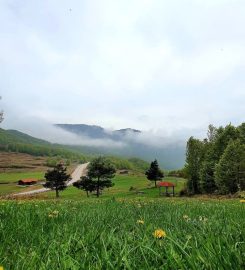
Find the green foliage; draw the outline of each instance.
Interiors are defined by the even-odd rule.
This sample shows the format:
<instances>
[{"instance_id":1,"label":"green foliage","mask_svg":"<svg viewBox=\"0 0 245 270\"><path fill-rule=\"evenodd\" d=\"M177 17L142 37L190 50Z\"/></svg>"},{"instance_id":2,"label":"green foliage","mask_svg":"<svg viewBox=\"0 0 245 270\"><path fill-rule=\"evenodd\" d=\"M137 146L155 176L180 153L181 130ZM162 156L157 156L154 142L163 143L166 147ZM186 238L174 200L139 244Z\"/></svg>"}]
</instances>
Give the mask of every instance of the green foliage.
<instances>
[{"instance_id":1,"label":"green foliage","mask_svg":"<svg viewBox=\"0 0 245 270\"><path fill-rule=\"evenodd\" d=\"M89 196L89 192L91 193L96 190L97 186L95 181L90 177L86 176L82 176L80 181L78 181L74 183L73 182L73 186L79 189L86 191L87 195L87 197Z\"/></svg>"},{"instance_id":2,"label":"green foliage","mask_svg":"<svg viewBox=\"0 0 245 270\"><path fill-rule=\"evenodd\" d=\"M242 153L244 151L245 139L245 122L236 128L230 124L223 128L223 127L216 128L210 124L208 131L208 139L201 141L191 137L187 144L186 166L188 174L188 180L187 185L188 191L195 194L200 192L205 193L212 193L216 192L224 194L229 193L233 193L237 191L237 181L234 172L237 172L237 167L238 157L240 154L240 159L244 159ZM243 178L243 174L241 170L239 173L239 185L240 189L244 189L245 184Z\"/></svg>"},{"instance_id":3,"label":"green foliage","mask_svg":"<svg viewBox=\"0 0 245 270\"><path fill-rule=\"evenodd\" d=\"M145 176L146 175L148 180L153 181L155 182L155 186L156 188L156 181L157 181L161 180L164 176L163 172L160 170L157 160L155 159L152 163L151 161L150 168L145 172Z\"/></svg>"},{"instance_id":4,"label":"green foliage","mask_svg":"<svg viewBox=\"0 0 245 270\"><path fill-rule=\"evenodd\" d=\"M240 140L233 141L231 140L224 152L219 162L216 166L215 174L215 178L216 184L221 194L233 193L238 192L239 188L244 181L245 169L245 145L241 144Z\"/></svg>"},{"instance_id":5,"label":"green foliage","mask_svg":"<svg viewBox=\"0 0 245 270\"><path fill-rule=\"evenodd\" d=\"M187 178L187 170L185 166L184 168L177 170L172 170L167 173L168 176L179 177L183 178Z\"/></svg>"},{"instance_id":6,"label":"green foliage","mask_svg":"<svg viewBox=\"0 0 245 270\"><path fill-rule=\"evenodd\" d=\"M67 187L66 182L70 179L70 175L66 173L66 168L60 163L53 168L53 170L48 170L46 174L45 173L46 182L43 186L47 188L49 188L56 191L56 197L59 197L59 191L61 191L65 189Z\"/></svg>"},{"instance_id":7,"label":"green foliage","mask_svg":"<svg viewBox=\"0 0 245 270\"><path fill-rule=\"evenodd\" d=\"M204 143L199 140L192 137L188 140L187 144L186 159L186 167L188 179L187 184L187 189L190 194L195 194L200 192L200 184L199 186L200 180L200 170L204 155Z\"/></svg>"},{"instance_id":8,"label":"green foliage","mask_svg":"<svg viewBox=\"0 0 245 270\"><path fill-rule=\"evenodd\" d=\"M88 167L88 174L87 172L88 177L91 181L95 182L96 190L96 194L98 198L100 194L104 188L108 188L113 186L112 180L110 179L114 178L116 172L115 167L111 164L109 160L103 157L99 157L94 159L90 162L90 163Z\"/></svg>"},{"instance_id":9,"label":"green foliage","mask_svg":"<svg viewBox=\"0 0 245 270\"><path fill-rule=\"evenodd\" d=\"M245 144L245 123L242 123L239 127L238 125L238 129L237 127L239 134L239 139L240 139L242 144Z\"/></svg>"}]
</instances>

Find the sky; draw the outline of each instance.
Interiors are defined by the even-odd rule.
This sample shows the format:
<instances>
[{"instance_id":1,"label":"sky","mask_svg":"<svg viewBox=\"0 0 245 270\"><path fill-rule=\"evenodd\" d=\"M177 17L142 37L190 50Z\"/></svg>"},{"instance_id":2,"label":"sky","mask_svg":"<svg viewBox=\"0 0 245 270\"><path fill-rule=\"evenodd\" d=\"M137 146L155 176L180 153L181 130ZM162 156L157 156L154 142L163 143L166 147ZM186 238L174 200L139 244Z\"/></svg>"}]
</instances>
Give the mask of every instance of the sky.
<instances>
[{"instance_id":1,"label":"sky","mask_svg":"<svg viewBox=\"0 0 245 270\"><path fill-rule=\"evenodd\" d=\"M2 98L0 105L6 115L1 127L22 130L36 135L38 129L45 129L43 123L79 123L100 125L109 129L116 129L129 127L167 136L187 137L193 135L205 135L209 123L219 126L231 123L237 125L244 121L245 107L245 0L91 0L0 0L0 94Z\"/></svg>"}]
</instances>

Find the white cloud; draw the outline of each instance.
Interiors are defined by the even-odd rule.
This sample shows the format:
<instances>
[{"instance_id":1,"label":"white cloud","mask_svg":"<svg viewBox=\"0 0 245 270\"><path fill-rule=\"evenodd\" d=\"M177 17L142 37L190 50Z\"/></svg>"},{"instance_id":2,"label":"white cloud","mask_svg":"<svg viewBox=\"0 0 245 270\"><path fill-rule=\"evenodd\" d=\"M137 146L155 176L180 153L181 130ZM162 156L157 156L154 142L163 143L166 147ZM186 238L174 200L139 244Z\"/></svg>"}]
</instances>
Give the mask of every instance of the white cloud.
<instances>
[{"instance_id":1,"label":"white cloud","mask_svg":"<svg viewBox=\"0 0 245 270\"><path fill-rule=\"evenodd\" d=\"M245 102L244 89L245 32L244 23L245 2L240 0L209 0L157 1L137 0L117 1L107 0L77 1L23 1L3 0L0 4L0 29L1 33L0 44L0 93L3 97L2 104L7 114L19 115L24 113L28 116L40 118L48 122L63 122L97 124L107 127L116 128L130 127L147 130L158 130L163 128L170 133L181 132L181 129L204 130L209 123L225 124L231 121L241 121L245 112L245 108L240 105ZM14 128L18 126L17 117L6 118L4 126Z\"/></svg>"}]
</instances>

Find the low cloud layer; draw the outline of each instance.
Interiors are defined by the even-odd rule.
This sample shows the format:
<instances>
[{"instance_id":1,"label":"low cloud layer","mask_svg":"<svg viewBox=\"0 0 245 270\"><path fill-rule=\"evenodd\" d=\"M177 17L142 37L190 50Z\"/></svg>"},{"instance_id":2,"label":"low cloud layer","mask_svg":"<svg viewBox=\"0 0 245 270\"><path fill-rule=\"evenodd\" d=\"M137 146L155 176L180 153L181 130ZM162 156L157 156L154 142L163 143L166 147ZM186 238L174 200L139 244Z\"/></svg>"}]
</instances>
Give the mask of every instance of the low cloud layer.
<instances>
[{"instance_id":1,"label":"low cloud layer","mask_svg":"<svg viewBox=\"0 0 245 270\"><path fill-rule=\"evenodd\" d=\"M146 131L136 139L142 142L156 144L185 140L190 134L204 136L208 124L225 125L230 122L236 125L244 121L245 109L245 79L244 75L245 49L245 0L175 0L171 1L153 0L104 0L73 0L69 1L61 0L26 1L2 0L0 4L0 29L1 33L0 52L0 94L3 98L0 103L5 112L3 127L35 132L29 128L33 123L28 126L18 119L37 119L45 123L77 123L94 124L114 129L129 127ZM89 145L90 140L83 138ZM92 142L98 145L102 142Z\"/></svg>"}]
</instances>

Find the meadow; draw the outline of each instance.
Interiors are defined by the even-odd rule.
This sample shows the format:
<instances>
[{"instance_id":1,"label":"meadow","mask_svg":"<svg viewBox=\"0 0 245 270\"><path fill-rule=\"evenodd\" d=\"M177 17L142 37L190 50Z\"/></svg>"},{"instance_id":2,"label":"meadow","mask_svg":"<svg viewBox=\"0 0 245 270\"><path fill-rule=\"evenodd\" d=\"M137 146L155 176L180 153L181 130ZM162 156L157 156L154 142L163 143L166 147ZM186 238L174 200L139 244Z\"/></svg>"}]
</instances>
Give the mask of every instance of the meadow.
<instances>
[{"instance_id":1,"label":"meadow","mask_svg":"<svg viewBox=\"0 0 245 270\"><path fill-rule=\"evenodd\" d=\"M61 199L60 200L0 201L0 264L6 269L125 269L244 269L245 265L244 257L245 253L245 205L237 200L212 200L169 198L160 198L156 199L148 198L106 198L98 199L92 197L78 201Z\"/></svg>"},{"instance_id":2,"label":"meadow","mask_svg":"<svg viewBox=\"0 0 245 270\"><path fill-rule=\"evenodd\" d=\"M136 197L149 198L159 198L159 189L154 187L154 182L148 181L145 175L141 173L135 173L131 172L131 173L127 175L123 175L117 174L113 180L114 186L108 189L103 190L102 194L102 198L108 198L108 199L113 197L118 198L132 198ZM60 193L61 199L68 200L66 199L79 200L86 198L86 192L71 186L66 189ZM170 177L165 177L163 181L167 181L175 183L176 187L176 195L182 189L186 181L186 180L182 178ZM44 193L33 196L36 198L43 199L50 199L55 197L55 193L52 191ZM95 193L90 195L91 197L95 197Z\"/></svg>"}]
</instances>

